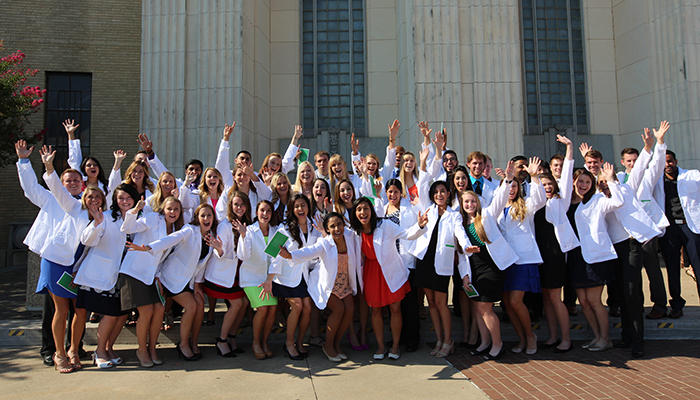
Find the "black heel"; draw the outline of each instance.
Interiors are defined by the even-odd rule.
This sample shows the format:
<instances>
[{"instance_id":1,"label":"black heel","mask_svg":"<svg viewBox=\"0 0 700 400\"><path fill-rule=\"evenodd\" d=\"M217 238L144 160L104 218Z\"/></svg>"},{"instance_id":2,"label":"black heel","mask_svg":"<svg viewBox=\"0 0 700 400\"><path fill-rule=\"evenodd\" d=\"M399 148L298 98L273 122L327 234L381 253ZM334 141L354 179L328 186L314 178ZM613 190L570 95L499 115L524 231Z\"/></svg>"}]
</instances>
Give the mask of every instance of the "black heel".
<instances>
[{"instance_id":1,"label":"black heel","mask_svg":"<svg viewBox=\"0 0 700 400\"><path fill-rule=\"evenodd\" d=\"M236 354L240 354L244 353L244 350L237 346L235 349L230 349ZM228 338L236 339L236 335L228 334ZM230 347L230 344L229 345Z\"/></svg>"},{"instance_id":2,"label":"black heel","mask_svg":"<svg viewBox=\"0 0 700 400\"><path fill-rule=\"evenodd\" d=\"M502 345L501 350L494 356L489 353L483 356L483 359L488 361L489 360L496 360L500 358L505 352L505 347L506 346Z\"/></svg>"},{"instance_id":3,"label":"black heel","mask_svg":"<svg viewBox=\"0 0 700 400\"><path fill-rule=\"evenodd\" d=\"M482 350L479 350L475 349L470 352L470 355L474 356L478 356L482 355L490 350L492 346L490 343L487 347Z\"/></svg>"},{"instance_id":4,"label":"black heel","mask_svg":"<svg viewBox=\"0 0 700 400\"><path fill-rule=\"evenodd\" d=\"M176 348L178 352L178 357L180 358L184 358L185 361L196 361L200 359L198 357L194 355L190 357L191 356L185 356L180 347L180 343L179 341L176 345Z\"/></svg>"},{"instance_id":5,"label":"black heel","mask_svg":"<svg viewBox=\"0 0 700 400\"><path fill-rule=\"evenodd\" d=\"M284 352L285 356L290 358L292 360L303 360L304 358L305 357L300 354L296 356L292 356L289 351L286 344L284 344L283 347Z\"/></svg>"},{"instance_id":6,"label":"black heel","mask_svg":"<svg viewBox=\"0 0 700 400\"><path fill-rule=\"evenodd\" d=\"M236 354L232 350L226 353L222 353L222 352L218 346L218 343L228 343L226 339L221 339L223 338L216 337L215 339L217 344L215 344L216 350L217 350L217 354L223 357L227 358L231 358L236 357Z\"/></svg>"}]
</instances>

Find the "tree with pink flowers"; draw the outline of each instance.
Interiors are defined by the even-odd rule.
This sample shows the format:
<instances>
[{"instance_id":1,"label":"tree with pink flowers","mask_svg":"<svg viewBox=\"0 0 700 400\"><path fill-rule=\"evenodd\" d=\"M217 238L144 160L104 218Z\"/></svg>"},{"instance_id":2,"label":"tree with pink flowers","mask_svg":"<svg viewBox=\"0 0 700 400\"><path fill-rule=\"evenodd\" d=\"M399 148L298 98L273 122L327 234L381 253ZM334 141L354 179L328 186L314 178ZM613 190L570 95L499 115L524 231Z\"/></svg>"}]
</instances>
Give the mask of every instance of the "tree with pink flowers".
<instances>
[{"instance_id":1,"label":"tree with pink flowers","mask_svg":"<svg viewBox=\"0 0 700 400\"><path fill-rule=\"evenodd\" d=\"M43 139L44 130L28 132L25 127L30 124L29 117L34 113L38 112L43 101L43 97L46 91L38 86L25 86L26 81L29 77L37 74L38 70L21 66L26 55L19 50L15 52L0 58L0 168L15 162L14 143L20 139L25 140L31 145ZM4 49L3 42L0 40L0 55Z\"/></svg>"}]
</instances>

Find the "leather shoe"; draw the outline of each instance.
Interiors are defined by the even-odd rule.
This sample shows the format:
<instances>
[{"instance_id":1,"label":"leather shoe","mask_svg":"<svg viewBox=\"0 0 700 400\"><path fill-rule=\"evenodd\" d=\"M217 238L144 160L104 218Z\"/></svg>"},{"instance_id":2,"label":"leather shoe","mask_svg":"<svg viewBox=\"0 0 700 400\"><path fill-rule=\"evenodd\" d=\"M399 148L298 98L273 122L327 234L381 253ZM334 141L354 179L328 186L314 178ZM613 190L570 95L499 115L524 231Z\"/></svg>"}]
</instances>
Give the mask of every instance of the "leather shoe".
<instances>
[{"instance_id":1,"label":"leather shoe","mask_svg":"<svg viewBox=\"0 0 700 400\"><path fill-rule=\"evenodd\" d=\"M52 354L47 355L43 356L43 361L44 365L49 366L53 366L55 365Z\"/></svg>"},{"instance_id":2,"label":"leather shoe","mask_svg":"<svg viewBox=\"0 0 700 400\"><path fill-rule=\"evenodd\" d=\"M623 341L619 341L619 342L614 343L614 347L617 348L626 348L630 347L631 343Z\"/></svg>"},{"instance_id":3,"label":"leather shoe","mask_svg":"<svg viewBox=\"0 0 700 400\"><path fill-rule=\"evenodd\" d=\"M658 309L653 309L652 311L648 313L645 317L647 319L660 319L666 317L666 312L662 311Z\"/></svg>"},{"instance_id":4,"label":"leather shoe","mask_svg":"<svg viewBox=\"0 0 700 400\"><path fill-rule=\"evenodd\" d=\"M610 307L608 312L610 317L620 317L620 311L619 307L614 307L612 306Z\"/></svg>"},{"instance_id":5,"label":"leather shoe","mask_svg":"<svg viewBox=\"0 0 700 400\"><path fill-rule=\"evenodd\" d=\"M683 311L681 310L672 309L671 312L668 313L668 317L673 319L677 319L683 316Z\"/></svg>"}]
</instances>

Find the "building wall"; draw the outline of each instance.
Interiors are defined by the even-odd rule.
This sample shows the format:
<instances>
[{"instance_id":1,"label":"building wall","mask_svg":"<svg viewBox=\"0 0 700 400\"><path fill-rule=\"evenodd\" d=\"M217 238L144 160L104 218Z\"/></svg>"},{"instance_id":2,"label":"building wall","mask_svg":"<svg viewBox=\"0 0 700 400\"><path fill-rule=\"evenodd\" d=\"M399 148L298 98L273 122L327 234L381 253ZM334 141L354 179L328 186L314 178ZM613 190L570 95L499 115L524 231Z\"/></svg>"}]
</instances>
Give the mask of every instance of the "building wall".
<instances>
[{"instance_id":1,"label":"building wall","mask_svg":"<svg viewBox=\"0 0 700 400\"><path fill-rule=\"evenodd\" d=\"M105 168L109 169L113 162L112 151L120 147L132 156L137 149L136 138L139 126L139 88L141 33L141 2L134 0L86 0L79 2L67 0L5 0L2 7L3 21L0 25L0 39L4 39L5 51L9 53L19 49L26 53L25 65L40 69L40 73L27 81L28 85L45 87L45 72L92 72L92 114L90 155L97 157ZM16 167L9 166L0 171L0 183L5 189L0 194L0 249L6 250L8 241L8 224L22 222L32 223L38 209L23 197L18 181ZM30 130L41 130L44 124L44 115L43 111L32 116ZM44 172L36 149L31 159L38 173ZM0 266L5 265L5 257L0 257Z\"/></svg>"}]
</instances>

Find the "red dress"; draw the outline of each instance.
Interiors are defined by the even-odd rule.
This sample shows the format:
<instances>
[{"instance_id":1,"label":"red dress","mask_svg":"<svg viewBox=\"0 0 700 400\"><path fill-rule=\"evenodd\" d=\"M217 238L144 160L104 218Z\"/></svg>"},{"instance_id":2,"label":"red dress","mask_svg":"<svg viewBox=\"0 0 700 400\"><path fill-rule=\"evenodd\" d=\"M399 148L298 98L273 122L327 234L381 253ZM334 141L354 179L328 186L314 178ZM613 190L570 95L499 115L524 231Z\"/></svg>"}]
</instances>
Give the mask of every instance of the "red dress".
<instances>
[{"instance_id":1,"label":"red dress","mask_svg":"<svg viewBox=\"0 0 700 400\"><path fill-rule=\"evenodd\" d=\"M364 286L364 292L367 303L370 307L382 307L402 300L410 290L410 285L408 281L400 288L396 292L392 293L385 279L380 265L377 260L373 244L373 235L367 235L362 232L362 252L365 257L363 276Z\"/></svg>"}]
</instances>

